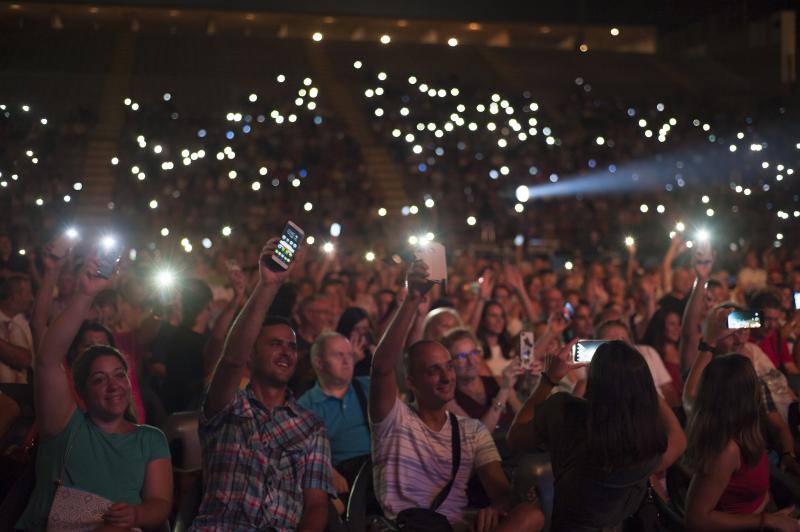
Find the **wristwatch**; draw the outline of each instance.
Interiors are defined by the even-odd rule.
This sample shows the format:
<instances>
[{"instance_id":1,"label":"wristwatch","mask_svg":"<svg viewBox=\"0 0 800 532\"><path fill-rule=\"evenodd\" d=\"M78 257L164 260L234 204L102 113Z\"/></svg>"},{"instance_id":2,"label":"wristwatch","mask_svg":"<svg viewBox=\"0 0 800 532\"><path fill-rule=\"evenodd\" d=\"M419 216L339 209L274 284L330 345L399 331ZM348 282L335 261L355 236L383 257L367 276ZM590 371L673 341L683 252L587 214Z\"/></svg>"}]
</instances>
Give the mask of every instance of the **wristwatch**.
<instances>
[{"instance_id":1,"label":"wristwatch","mask_svg":"<svg viewBox=\"0 0 800 532\"><path fill-rule=\"evenodd\" d=\"M699 351L705 351L713 353L711 354L715 353L715 347L709 344L703 340L701 339L698 346Z\"/></svg>"}]
</instances>

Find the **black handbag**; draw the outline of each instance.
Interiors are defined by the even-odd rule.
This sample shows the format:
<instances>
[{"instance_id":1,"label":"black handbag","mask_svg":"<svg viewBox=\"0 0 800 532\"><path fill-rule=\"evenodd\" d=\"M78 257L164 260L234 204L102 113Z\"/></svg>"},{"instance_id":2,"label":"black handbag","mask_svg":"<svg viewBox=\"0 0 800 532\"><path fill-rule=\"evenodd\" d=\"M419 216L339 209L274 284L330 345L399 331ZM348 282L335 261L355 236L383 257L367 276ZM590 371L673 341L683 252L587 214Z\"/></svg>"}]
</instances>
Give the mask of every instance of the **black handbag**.
<instances>
[{"instance_id":1,"label":"black handbag","mask_svg":"<svg viewBox=\"0 0 800 532\"><path fill-rule=\"evenodd\" d=\"M459 426L455 414L449 413L452 432L452 468L451 477L449 481L435 498L429 508L409 508L398 513L396 520L397 529L401 531L416 532L453 532L452 526L444 515L436 511L446 499L454 483L460 465L461 451Z\"/></svg>"}]
</instances>

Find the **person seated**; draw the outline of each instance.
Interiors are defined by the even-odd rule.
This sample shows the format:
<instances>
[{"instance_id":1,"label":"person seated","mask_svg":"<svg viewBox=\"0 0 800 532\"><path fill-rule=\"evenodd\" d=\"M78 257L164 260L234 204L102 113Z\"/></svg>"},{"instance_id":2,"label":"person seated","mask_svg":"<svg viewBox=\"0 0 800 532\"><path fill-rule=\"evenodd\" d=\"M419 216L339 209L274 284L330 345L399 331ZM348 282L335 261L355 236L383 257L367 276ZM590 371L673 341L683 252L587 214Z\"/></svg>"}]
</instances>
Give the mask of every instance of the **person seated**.
<instances>
[{"instance_id":1,"label":"person seated","mask_svg":"<svg viewBox=\"0 0 800 532\"><path fill-rule=\"evenodd\" d=\"M40 441L36 461L36 484L26 509L16 525L20 530L68 529L72 521L95 523L99 530L105 524L112 530L137 528L150 529L162 527L168 517L172 502L172 471L168 445L164 434L154 427L136 424L131 414L131 387L127 362L117 350L107 345L94 345L79 355L72 366L75 389L86 405L86 413L80 410L73 399L64 366L68 348L90 309L95 296L110 285L110 281L96 275L98 264L96 258L89 258L81 272L76 292L69 304L45 333L36 355L34 381L34 397ZM104 508L100 516L96 515L96 506ZM48 527L48 516L57 523ZM93 500L91 506L86 505L86 500Z\"/></svg>"},{"instance_id":2,"label":"person seated","mask_svg":"<svg viewBox=\"0 0 800 532\"><path fill-rule=\"evenodd\" d=\"M456 388L453 409L458 414L481 420L488 430L498 437L504 438L514 416L521 406L514 388L517 378L523 372L519 360L515 359L503 372L500 385L495 377L479 376L479 368L482 363L482 354L475 336L467 328L457 328L452 330L442 339L442 343L448 350L455 364Z\"/></svg>"},{"instance_id":3,"label":"person seated","mask_svg":"<svg viewBox=\"0 0 800 532\"><path fill-rule=\"evenodd\" d=\"M419 509L435 511L457 530L473 529L479 532L517 530L532 531L542 529L544 517L538 506L531 503L511 504L509 483L502 469L499 455L488 430L479 420L451 415L446 408L454 396L456 380L453 364L449 352L439 342L423 340L410 347L405 358L406 380L417 401L413 406L399 401L396 377L397 367L409 328L421 303L426 307L427 265L417 260L408 275L409 293L399 308L377 348L373 361L369 401L369 413L372 430L372 455L375 492L386 517L406 524ZM480 509L475 519L470 519L467 513L467 483L474 472L492 504ZM460 450L460 459L454 462L454 451ZM458 438L459 446L453 447L454 436Z\"/></svg>"},{"instance_id":4,"label":"person seated","mask_svg":"<svg viewBox=\"0 0 800 532\"><path fill-rule=\"evenodd\" d=\"M374 338L372 326L368 312L362 308L358 307L349 307L342 313L337 324L336 331L351 342L355 359L354 375L359 376L369 376L374 347Z\"/></svg>"},{"instance_id":5,"label":"person seated","mask_svg":"<svg viewBox=\"0 0 800 532\"><path fill-rule=\"evenodd\" d=\"M94 345L104 345L116 348L114 337L111 331L99 322L86 320L82 323L67 352L65 369L73 396L79 408L85 410L85 404L78 393L74 386L73 366L79 355ZM126 354L122 353L130 370L128 376L131 384L132 412L138 423L143 424L145 420L145 411L137 380L135 368Z\"/></svg>"},{"instance_id":6,"label":"person seated","mask_svg":"<svg viewBox=\"0 0 800 532\"><path fill-rule=\"evenodd\" d=\"M440 307L430 311L424 318L423 327L423 339L430 340L439 340L444 337L447 333L453 329L464 326L463 322L456 309L448 307Z\"/></svg>"},{"instance_id":7,"label":"person seated","mask_svg":"<svg viewBox=\"0 0 800 532\"><path fill-rule=\"evenodd\" d=\"M604 340L619 340L633 346L643 357L647 364L659 395L665 399L670 407L675 408L681 407L681 397L673 384L671 376L658 352L649 345L633 345L630 336L630 331L623 321L612 320L601 323L597 328L596 338Z\"/></svg>"},{"instance_id":8,"label":"person seated","mask_svg":"<svg viewBox=\"0 0 800 532\"><path fill-rule=\"evenodd\" d=\"M760 313L762 321L762 326L751 331L755 344L763 350L775 367L787 375L798 376L800 372L792 357L787 341L781 334L781 322L784 314L780 299L772 293L767 291L762 291L753 296L750 302L750 308Z\"/></svg>"},{"instance_id":9,"label":"person seated","mask_svg":"<svg viewBox=\"0 0 800 532\"><path fill-rule=\"evenodd\" d=\"M764 399L762 393L763 387L749 359L739 354L729 354L714 358L703 369L687 428L688 446L684 462L693 472L686 501L686 525L689 530L763 530L800 531L797 519L780 512L765 512L769 501L770 474L765 442L761 424Z\"/></svg>"},{"instance_id":10,"label":"person seated","mask_svg":"<svg viewBox=\"0 0 800 532\"><path fill-rule=\"evenodd\" d=\"M574 339L556 355L545 358L545 368L538 386L518 413L509 431L507 441L512 450L532 452L544 446L550 453L555 484L551 530L587 531L616 526L638 508L645 495L648 477L655 472L663 471L679 457L685 448L686 439L672 410L657 393L648 365L639 352L625 342L609 341L599 346L589 366L586 391L583 399L564 393L550 394L554 387L569 371L585 365L569 363L572 346L578 341Z\"/></svg>"},{"instance_id":11,"label":"person seated","mask_svg":"<svg viewBox=\"0 0 800 532\"><path fill-rule=\"evenodd\" d=\"M296 314L298 351L297 367L291 380L290 387L295 397L299 397L306 391L312 387L316 378L310 360L310 348L314 341L322 332L333 329L335 315L332 300L327 295L315 294L303 300L299 303Z\"/></svg>"},{"instance_id":12,"label":"person seated","mask_svg":"<svg viewBox=\"0 0 800 532\"><path fill-rule=\"evenodd\" d=\"M327 521L329 495L335 495L331 482L330 449L323 424L313 413L298 405L288 385L297 365L297 338L288 321L282 318L266 316L271 303L292 270L274 271L270 266L278 239L272 239L261 251L258 266L259 278L246 304L229 333L222 356L217 364L201 410L199 431L203 456L203 497L191 531L249 530L288 530L323 531ZM248 364L250 369L250 384L240 391L240 381Z\"/></svg>"},{"instance_id":13,"label":"person seated","mask_svg":"<svg viewBox=\"0 0 800 532\"><path fill-rule=\"evenodd\" d=\"M333 466L333 480L335 488L340 495L347 494L362 464L370 457L370 437L367 412L367 396L369 388L369 377L353 377L355 355L351 344L345 336L335 332L329 332L319 335L311 347L311 361L318 378L313 388L298 399L298 404L314 412L323 421L330 442Z\"/></svg>"}]
</instances>

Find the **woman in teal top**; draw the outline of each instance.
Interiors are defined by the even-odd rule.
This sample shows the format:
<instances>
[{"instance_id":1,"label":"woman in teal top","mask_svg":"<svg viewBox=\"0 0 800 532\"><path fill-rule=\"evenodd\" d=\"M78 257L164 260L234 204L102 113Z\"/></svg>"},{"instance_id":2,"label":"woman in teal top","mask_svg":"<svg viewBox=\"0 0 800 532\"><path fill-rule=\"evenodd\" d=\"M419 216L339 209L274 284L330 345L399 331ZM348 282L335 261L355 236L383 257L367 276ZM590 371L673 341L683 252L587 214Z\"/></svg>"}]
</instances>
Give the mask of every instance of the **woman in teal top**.
<instances>
[{"instance_id":1,"label":"woman in teal top","mask_svg":"<svg viewBox=\"0 0 800 532\"><path fill-rule=\"evenodd\" d=\"M79 287L73 299L47 330L36 353L34 385L37 422L40 438L36 464L36 485L25 512L15 526L20 530L45 531L58 480L65 486L89 492L113 502L102 516L107 530L149 529L162 527L167 519L172 504L172 472L168 446L164 434L154 427L134 424L130 416L131 390L126 360L117 350L109 346L96 345L81 353L72 366L75 389L87 406L83 413L73 400L64 366L66 353L84 318L88 314L95 295L110 285L110 281L95 274L98 268L96 259L90 258L80 273Z\"/></svg>"}]
</instances>

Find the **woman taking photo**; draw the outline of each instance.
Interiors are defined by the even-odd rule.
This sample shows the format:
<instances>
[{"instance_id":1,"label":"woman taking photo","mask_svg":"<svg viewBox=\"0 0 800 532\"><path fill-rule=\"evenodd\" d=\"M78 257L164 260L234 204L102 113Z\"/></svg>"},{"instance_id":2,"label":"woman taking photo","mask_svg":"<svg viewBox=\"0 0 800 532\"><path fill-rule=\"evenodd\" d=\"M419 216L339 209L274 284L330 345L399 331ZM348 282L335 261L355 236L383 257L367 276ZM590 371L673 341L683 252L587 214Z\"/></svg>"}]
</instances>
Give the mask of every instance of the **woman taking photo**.
<instances>
[{"instance_id":1,"label":"woman taking photo","mask_svg":"<svg viewBox=\"0 0 800 532\"><path fill-rule=\"evenodd\" d=\"M686 503L686 525L691 530L762 530L799 531L798 520L781 513L765 513L769 500L770 479L765 440L762 431L762 386L750 360L743 355L731 354L714 358L703 371L687 428L688 444L685 459L686 464L693 472Z\"/></svg>"},{"instance_id":2,"label":"woman taking photo","mask_svg":"<svg viewBox=\"0 0 800 532\"><path fill-rule=\"evenodd\" d=\"M615 526L637 509L646 492L647 479L652 473L664 470L678 458L685 448L686 439L670 407L658 396L648 367L642 356L632 347L621 341L606 342L598 348L588 369L587 385L584 400L565 393L550 394L554 387L569 371L585 365L570 363L571 348L578 340L573 340L556 355L545 358L545 368L538 386L517 415L508 434L508 445L516 451L533 452L542 446L550 452L555 485L551 530L592 531Z\"/></svg>"},{"instance_id":3,"label":"woman taking photo","mask_svg":"<svg viewBox=\"0 0 800 532\"><path fill-rule=\"evenodd\" d=\"M514 390L514 386L519 375L523 372L518 360L514 361L504 370L500 385L495 377L481 376L479 368L483 365L481 351L474 335L467 328L458 328L450 331L442 340L443 345L448 349L454 362L457 382L454 400L456 414L460 409L466 416L481 420L491 433L499 432L504 436L514 416L521 406Z\"/></svg>"},{"instance_id":4,"label":"woman taking photo","mask_svg":"<svg viewBox=\"0 0 800 532\"><path fill-rule=\"evenodd\" d=\"M135 424L128 414L131 402L131 387L125 358L112 346L94 345L78 355L72 366L75 389L87 407L85 413L76 406L64 366L68 349L90 309L95 296L111 282L94 274L98 269L97 260L89 259L80 274L79 287L71 301L46 332L36 355L35 390L36 423L41 437L36 462L36 485L25 512L16 525L20 530L108 530L151 529L163 526L171 509L172 489L172 473L168 445L162 432L153 427Z\"/></svg>"}]
</instances>

